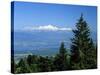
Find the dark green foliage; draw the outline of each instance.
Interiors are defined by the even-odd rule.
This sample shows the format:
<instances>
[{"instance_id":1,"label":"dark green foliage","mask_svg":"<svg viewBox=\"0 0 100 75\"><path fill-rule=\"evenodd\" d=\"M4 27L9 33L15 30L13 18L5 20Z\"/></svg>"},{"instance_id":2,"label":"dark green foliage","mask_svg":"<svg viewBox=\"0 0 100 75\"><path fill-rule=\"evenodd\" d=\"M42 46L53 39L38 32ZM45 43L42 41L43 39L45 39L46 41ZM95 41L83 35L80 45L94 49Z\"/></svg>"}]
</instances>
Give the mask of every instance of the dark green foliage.
<instances>
[{"instance_id":1,"label":"dark green foliage","mask_svg":"<svg viewBox=\"0 0 100 75\"><path fill-rule=\"evenodd\" d=\"M90 37L90 32L88 24L86 22L85 20L84 22L83 15L81 15L80 19L79 19L77 24L76 25L76 30L73 30L74 36L74 38L72 38L71 53L71 61L72 69L86 69L96 67L96 49L92 40Z\"/></svg>"},{"instance_id":2,"label":"dark green foliage","mask_svg":"<svg viewBox=\"0 0 100 75\"><path fill-rule=\"evenodd\" d=\"M35 55L28 55L27 60L26 58L27 62L26 62L29 67L31 70L31 72L37 72L38 70L37 65L38 61L38 57Z\"/></svg>"},{"instance_id":3,"label":"dark green foliage","mask_svg":"<svg viewBox=\"0 0 100 75\"><path fill-rule=\"evenodd\" d=\"M17 65L16 64L17 68L16 66L16 72L14 73L24 73L39 72L45 72L54 71L58 71L62 70L60 71L67 70L68 69L68 65L67 58L68 60L67 55L67 54L66 50L64 46L64 43L61 43L60 50L59 48L59 53L55 56L54 57L50 57L46 56L47 57L32 55L28 55L27 58L21 59Z\"/></svg>"},{"instance_id":4,"label":"dark green foliage","mask_svg":"<svg viewBox=\"0 0 100 75\"><path fill-rule=\"evenodd\" d=\"M93 42L91 38L89 46L89 50L87 51L88 53L86 55L86 60L87 64L86 62L86 67L89 69L93 68L97 68L97 53L96 44L95 46Z\"/></svg>"},{"instance_id":5,"label":"dark green foliage","mask_svg":"<svg viewBox=\"0 0 100 75\"><path fill-rule=\"evenodd\" d=\"M62 42L60 47L59 54L57 54L54 61L55 69L55 70L60 71L67 70L68 68L67 55L66 48L65 50L64 43Z\"/></svg>"},{"instance_id":6,"label":"dark green foliage","mask_svg":"<svg viewBox=\"0 0 100 75\"><path fill-rule=\"evenodd\" d=\"M27 60L28 65L35 64L38 62L38 57L35 55L28 55Z\"/></svg>"},{"instance_id":7,"label":"dark green foliage","mask_svg":"<svg viewBox=\"0 0 100 75\"><path fill-rule=\"evenodd\" d=\"M41 72L46 72L51 71L51 63L49 58L47 57L43 57L41 55L38 61L38 65L40 73Z\"/></svg>"},{"instance_id":8,"label":"dark green foliage","mask_svg":"<svg viewBox=\"0 0 100 75\"><path fill-rule=\"evenodd\" d=\"M31 59L33 59L31 55L28 55L27 60L27 62L30 66L33 62L33 60Z\"/></svg>"},{"instance_id":9,"label":"dark green foliage","mask_svg":"<svg viewBox=\"0 0 100 75\"><path fill-rule=\"evenodd\" d=\"M19 68L16 69L16 73L26 73L30 72L29 67L28 68L26 62L25 64L26 60L25 61L22 59L21 59L18 64L17 67Z\"/></svg>"}]
</instances>

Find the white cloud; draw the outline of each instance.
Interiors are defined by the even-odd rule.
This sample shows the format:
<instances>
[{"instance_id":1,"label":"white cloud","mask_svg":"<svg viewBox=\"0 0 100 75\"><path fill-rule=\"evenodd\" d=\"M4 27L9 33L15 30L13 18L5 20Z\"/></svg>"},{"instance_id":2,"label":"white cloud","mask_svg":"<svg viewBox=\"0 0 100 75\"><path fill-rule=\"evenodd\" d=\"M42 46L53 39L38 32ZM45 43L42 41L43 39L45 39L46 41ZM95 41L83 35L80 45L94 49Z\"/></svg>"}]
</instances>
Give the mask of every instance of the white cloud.
<instances>
[{"instance_id":1,"label":"white cloud","mask_svg":"<svg viewBox=\"0 0 100 75\"><path fill-rule=\"evenodd\" d=\"M38 30L51 31L71 31L72 29L71 28L59 27L52 25L43 25L45 26L41 26L33 27L35 26L31 27L24 27L23 30L29 30L27 31Z\"/></svg>"}]
</instances>

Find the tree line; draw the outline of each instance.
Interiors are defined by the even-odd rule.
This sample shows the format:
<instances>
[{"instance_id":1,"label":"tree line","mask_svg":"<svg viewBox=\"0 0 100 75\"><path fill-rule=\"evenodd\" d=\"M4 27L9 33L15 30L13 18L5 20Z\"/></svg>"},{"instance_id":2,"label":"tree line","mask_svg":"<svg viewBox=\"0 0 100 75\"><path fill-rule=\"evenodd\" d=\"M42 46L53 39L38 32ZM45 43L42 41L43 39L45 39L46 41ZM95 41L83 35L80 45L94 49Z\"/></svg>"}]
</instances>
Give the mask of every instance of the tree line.
<instances>
[{"instance_id":1,"label":"tree line","mask_svg":"<svg viewBox=\"0 0 100 75\"><path fill-rule=\"evenodd\" d=\"M81 16L76 24L76 27L73 31L72 29L73 34L73 38L71 38L70 54L68 53L66 48L65 47L64 42L62 42L60 47L59 50L58 54L57 54L54 56L42 56L32 55L28 55L27 58L21 59L20 60L17 64L16 64L14 60L11 61L12 67L11 65L12 69L12 73L27 73L38 72L42 72L59 71L72 70L89 69L93 69L97 68L97 46L93 41L93 40L90 36L91 34L90 29L88 24L84 19L83 14L81 14Z\"/></svg>"}]
</instances>

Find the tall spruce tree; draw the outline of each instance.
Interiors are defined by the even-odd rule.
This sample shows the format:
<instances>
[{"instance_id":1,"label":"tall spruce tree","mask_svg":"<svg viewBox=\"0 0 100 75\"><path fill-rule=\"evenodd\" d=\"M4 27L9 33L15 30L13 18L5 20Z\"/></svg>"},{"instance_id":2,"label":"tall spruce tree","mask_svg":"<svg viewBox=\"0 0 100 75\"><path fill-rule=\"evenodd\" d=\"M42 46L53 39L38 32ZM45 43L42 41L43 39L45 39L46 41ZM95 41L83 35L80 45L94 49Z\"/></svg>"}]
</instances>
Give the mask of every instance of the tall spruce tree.
<instances>
[{"instance_id":1,"label":"tall spruce tree","mask_svg":"<svg viewBox=\"0 0 100 75\"><path fill-rule=\"evenodd\" d=\"M57 54L56 58L55 56L54 66L55 64L55 69L58 70L63 70L61 71L66 70L68 69L68 67L67 63L68 65L67 60L67 54L65 46L64 48L64 43L62 42L59 50L59 54Z\"/></svg>"},{"instance_id":2,"label":"tall spruce tree","mask_svg":"<svg viewBox=\"0 0 100 75\"><path fill-rule=\"evenodd\" d=\"M84 20L83 15L82 13L80 18L76 24L76 28L77 29L73 30L74 36L75 37L71 39L72 43L71 48L71 63L72 69L82 69L95 68L96 66L96 49L92 39L90 36L90 30L88 25L86 21Z\"/></svg>"}]
</instances>

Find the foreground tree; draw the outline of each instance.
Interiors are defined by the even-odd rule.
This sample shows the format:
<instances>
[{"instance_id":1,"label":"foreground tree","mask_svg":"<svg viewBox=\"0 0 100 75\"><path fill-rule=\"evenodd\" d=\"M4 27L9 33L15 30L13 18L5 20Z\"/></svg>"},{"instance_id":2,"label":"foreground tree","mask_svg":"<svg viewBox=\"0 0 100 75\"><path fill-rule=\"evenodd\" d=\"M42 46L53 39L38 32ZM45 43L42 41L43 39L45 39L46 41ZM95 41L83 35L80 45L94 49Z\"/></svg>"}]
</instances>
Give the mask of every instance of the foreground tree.
<instances>
[{"instance_id":1,"label":"foreground tree","mask_svg":"<svg viewBox=\"0 0 100 75\"><path fill-rule=\"evenodd\" d=\"M76 28L77 29L73 30L74 36L75 37L71 39L72 43L71 48L71 63L72 69L85 69L92 68L96 68L96 60L97 62L96 54L97 56L96 52L96 48L93 42L92 38L90 38L90 30L88 25L86 21L84 20L83 15L82 13L81 16L77 23L76 24Z\"/></svg>"},{"instance_id":2,"label":"foreground tree","mask_svg":"<svg viewBox=\"0 0 100 75\"><path fill-rule=\"evenodd\" d=\"M38 57L35 55L28 55L27 59L26 60L27 65L28 65L31 70L31 72L37 72L38 70L37 66L38 64L37 65L38 61Z\"/></svg>"},{"instance_id":3,"label":"foreground tree","mask_svg":"<svg viewBox=\"0 0 100 75\"><path fill-rule=\"evenodd\" d=\"M61 69L61 71L69 69L68 68L67 56L67 52L65 46L64 48L64 43L62 42L59 50L59 54L57 54L54 61L55 69L56 70L60 71Z\"/></svg>"},{"instance_id":4,"label":"foreground tree","mask_svg":"<svg viewBox=\"0 0 100 75\"><path fill-rule=\"evenodd\" d=\"M47 72L51 71L52 63L49 57L47 55L46 57L40 56L39 60L38 61L38 71L41 72Z\"/></svg>"},{"instance_id":5,"label":"foreground tree","mask_svg":"<svg viewBox=\"0 0 100 75\"><path fill-rule=\"evenodd\" d=\"M30 70L28 66L27 68L27 63L25 63L26 59L25 61L22 59L21 59L18 64L17 66L16 73L30 73Z\"/></svg>"}]
</instances>

